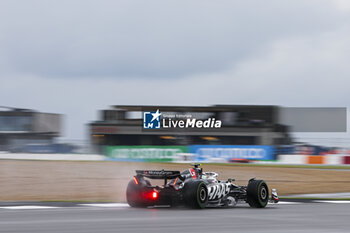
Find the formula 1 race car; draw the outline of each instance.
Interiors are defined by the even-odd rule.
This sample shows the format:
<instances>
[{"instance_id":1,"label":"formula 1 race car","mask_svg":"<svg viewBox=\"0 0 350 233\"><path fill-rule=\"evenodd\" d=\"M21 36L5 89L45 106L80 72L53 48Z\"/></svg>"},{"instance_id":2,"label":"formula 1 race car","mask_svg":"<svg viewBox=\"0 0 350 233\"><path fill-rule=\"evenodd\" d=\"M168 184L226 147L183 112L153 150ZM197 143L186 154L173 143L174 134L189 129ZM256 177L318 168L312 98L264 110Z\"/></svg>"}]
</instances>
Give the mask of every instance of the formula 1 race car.
<instances>
[{"instance_id":1,"label":"formula 1 race car","mask_svg":"<svg viewBox=\"0 0 350 233\"><path fill-rule=\"evenodd\" d=\"M218 207L233 207L239 202L247 202L251 207L258 208L264 208L268 202L277 203L279 199L276 190L272 188L271 198L269 198L269 190L266 182L262 180L258 180L254 178L250 179L247 186L239 186L232 183L235 179L229 179L225 181L221 181L217 180L218 173L212 172L203 172L203 168L199 168L200 164L193 164L193 168L188 169L181 173L178 171L154 170L136 170L136 176L129 182L126 193L127 202L132 207L142 207L163 205L178 206L184 205L193 208ZM160 186L152 186L149 179L164 179L164 185Z\"/></svg>"}]
</instances>

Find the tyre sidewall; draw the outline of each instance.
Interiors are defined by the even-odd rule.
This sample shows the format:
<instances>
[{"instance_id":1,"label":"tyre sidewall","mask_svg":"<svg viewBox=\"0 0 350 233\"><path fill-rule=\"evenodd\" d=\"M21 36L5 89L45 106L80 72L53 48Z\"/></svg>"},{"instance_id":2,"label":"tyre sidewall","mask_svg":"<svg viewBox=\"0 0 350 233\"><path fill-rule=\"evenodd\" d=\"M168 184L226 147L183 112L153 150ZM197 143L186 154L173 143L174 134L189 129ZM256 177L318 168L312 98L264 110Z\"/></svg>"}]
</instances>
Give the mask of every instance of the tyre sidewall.
<instances>
[{"instance_id":1,"label":"tyre sidewall","mask_svg":"<svg viewBox=\"0 0 350 233\"><path fill-rule=\"evenodd\" d=\"M208 191L207 187L204 182L199 180L200 181L190 181L186 182L183 191L183 196L185 204L191 208L195 208L202 209L206 207L208 202Z\"/></svg>"},{"instance_id":2,"label":"tyre sidewall","mask_svg":"<svg viewBox=\"0 0 350 233\"><path fill-rule=\"evenodd\" d=\"M145 207L147 206L147 202L142 198L142 193L143 189L141 185L139 185L135 184L134 180L131 180L128 184L126 194L127 203L132 207Z\"/></svg>"},{"instance_id":3,"label":"tyre sidewall","mask_svg":"<svg viewBox=\"0 0 350 233\"><path fill-rule=\"evenodd\" d=\"M258 189L258 195L257 193L258 197L259 203L261 206L261 207L265 207L266 206L268 202L268 198L269 194L267 185L264 181L260 181L262 182L259 182Z\"/></svg>"},{"instance_id":4,"label":"tyre sidewall","mask_svg":"<svg viewBox=\"0 0 350 233\"><path fill-rule=\"evenodd\" d=\"M259 208L263 208L267 205L269 196L268 187L266 183L262 180L253 180L248 184L247 189L247 200L248 204L252 207Z\"/></svg>"},{"instance_id":5,"label":"tyre sidewall","mask_svg":"<svg viewBox=\"0 0 350 233\"><path fill-rule=\"evenodd\" d=\"M201 208L205 208L208 202L208 191L207 186L203 183L205 182L202 182L198 184L197 191L197 202L199 207Z\"/></svg>"}]
</instances>

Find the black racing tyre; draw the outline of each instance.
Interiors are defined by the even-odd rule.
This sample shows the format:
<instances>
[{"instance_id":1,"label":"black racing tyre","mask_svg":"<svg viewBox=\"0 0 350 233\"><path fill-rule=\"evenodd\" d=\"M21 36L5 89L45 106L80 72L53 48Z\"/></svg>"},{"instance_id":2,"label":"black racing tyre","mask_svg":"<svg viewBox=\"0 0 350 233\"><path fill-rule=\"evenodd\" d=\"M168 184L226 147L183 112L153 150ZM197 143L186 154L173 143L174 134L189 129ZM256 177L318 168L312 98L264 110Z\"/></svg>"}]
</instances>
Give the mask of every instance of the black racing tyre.
<instances>
[{"instance_id":1,"label":"black racing tyre","mask_svg":"<svg viewBox=\"0 0 350 233\"><path fill-rule=\"evenodd\" d=\"M183 190L183 194L185 202L186 205L191 208L201 209L205 208L208 202L208 190L206 185L203 181L197 180L195 181L189 181L185 183Z\"/></svg>"},{"instance_id":2,"label":"black racing tyre","mask_svg":"<svg viewBox=\"0 0 350 233\"><path fill-rule=\"evenodd\" d=\"M134 180L131 180L128 184L126 194L127 203L132 207L147 207L147 203L143 200L142 195L142 187L140 184L136 184Z\"/></svg>"},{"instance_id":3,"label":"black racing tyre","mask_svg":"<svg viewBox=\"0 0 350 233\"><path fill-rule=\"evenodd\" d=\"M261 180L252 180L248 183L247 190L247 202L251 207L258 208L263 208L267 205L268 201L269 195L268 187L265 181Z\"/></svg>"}]
</instances>

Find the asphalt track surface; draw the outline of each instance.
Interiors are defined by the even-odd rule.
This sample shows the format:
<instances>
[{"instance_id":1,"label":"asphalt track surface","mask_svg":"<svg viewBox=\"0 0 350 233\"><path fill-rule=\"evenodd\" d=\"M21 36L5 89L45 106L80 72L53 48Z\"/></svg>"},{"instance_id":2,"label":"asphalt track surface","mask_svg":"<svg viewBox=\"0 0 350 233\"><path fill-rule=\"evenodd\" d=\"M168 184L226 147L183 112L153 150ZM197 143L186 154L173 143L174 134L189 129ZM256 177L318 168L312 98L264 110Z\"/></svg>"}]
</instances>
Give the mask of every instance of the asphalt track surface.
<instances>
[{"instance_id":1,"label":"asphalt track surface","mask_svg":"<svg viewBox=\"0 0 350 233\"><path fill-rule=\"evenodd\" d=\"M65 232L76 233L80 232L91 233L122 232L160 232L164 233L177 232L259 232L333 232L350 232L350 204L347 202L342 204L324 203L289 203L270 205L264 209L255 209L242 205L227 209L208 209L200 210L159 208L137 209L123 206L106 208L95 206L72 206L66 205L44 209L0 209L0 233L20 233Z\"/></svg>"}]
</instances>

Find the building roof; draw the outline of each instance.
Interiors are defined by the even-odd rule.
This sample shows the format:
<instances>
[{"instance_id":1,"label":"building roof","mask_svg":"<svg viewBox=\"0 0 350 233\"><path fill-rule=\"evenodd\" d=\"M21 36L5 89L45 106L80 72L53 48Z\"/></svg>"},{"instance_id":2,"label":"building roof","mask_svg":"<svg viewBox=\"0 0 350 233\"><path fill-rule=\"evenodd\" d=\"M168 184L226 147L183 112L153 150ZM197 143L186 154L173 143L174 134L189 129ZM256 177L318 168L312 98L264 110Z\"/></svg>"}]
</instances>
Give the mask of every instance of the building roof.
<instances>
[{"instance_id":1,"label":"building roof","mask_svg":"<svg viewBox=\"0 0 350 233\"><path fill-rule=\"evenodd\" d=\"M156 106L152 105L113 105L112 108L128 111L148 111L156 109L160 109L163 111L192 111L196 112L211 111L228 111L233 109L262 108L275 108L279 106L267 105L223 105L201 106L176 106L162 105Z\"/></svg>"}]
</instances>

